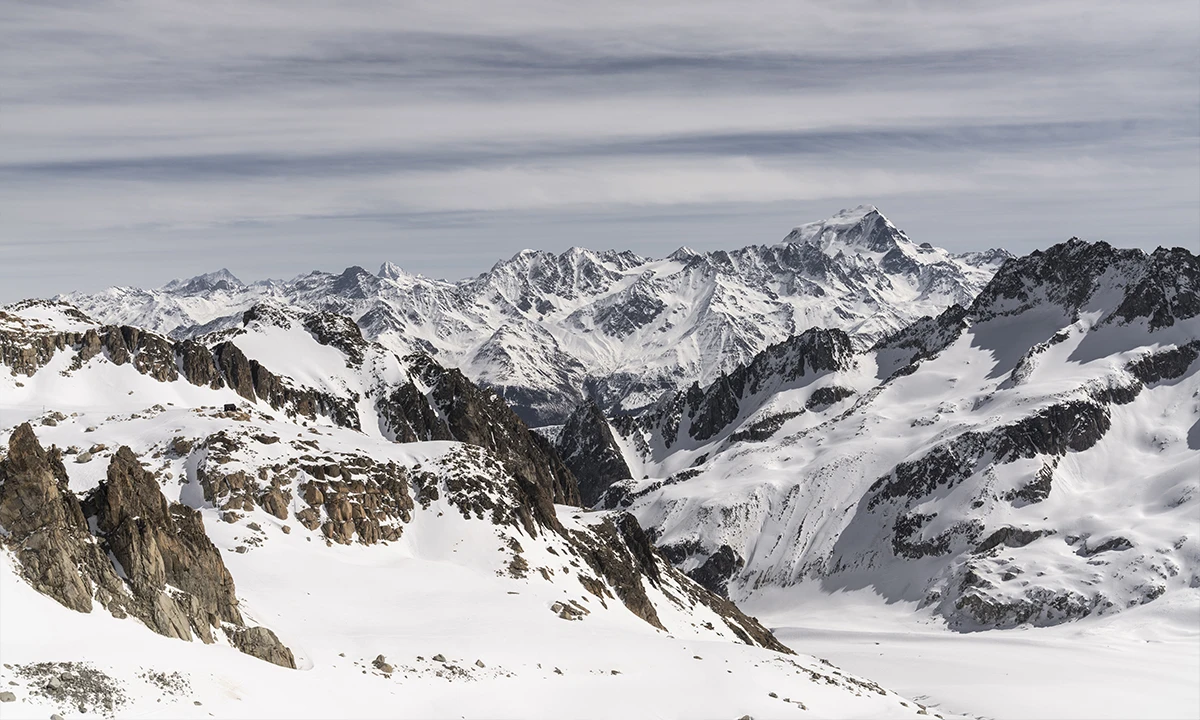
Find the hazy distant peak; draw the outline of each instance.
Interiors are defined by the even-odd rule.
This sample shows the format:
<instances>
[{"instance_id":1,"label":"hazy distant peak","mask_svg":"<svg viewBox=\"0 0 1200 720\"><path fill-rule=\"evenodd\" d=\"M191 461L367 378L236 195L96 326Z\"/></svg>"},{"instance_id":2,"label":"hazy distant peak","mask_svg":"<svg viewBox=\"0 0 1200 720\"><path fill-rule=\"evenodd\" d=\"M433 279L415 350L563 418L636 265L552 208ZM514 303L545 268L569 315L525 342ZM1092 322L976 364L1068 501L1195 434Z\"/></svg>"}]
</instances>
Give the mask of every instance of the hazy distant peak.
<instances>
[{"instance_id":1,"label":"hazy distant peak","mask_svg":"<svg viewBox=\"0 0 1200 720\"><path fill-rule=\"evenodd\" d=\"M203 274L187 279L177 279L170 282L162 288L166 291L182 294L195 294L221 290L230 291L241 289L246 286L227 269L223 268L217 271Z\"/></svg>"}]
</instances>

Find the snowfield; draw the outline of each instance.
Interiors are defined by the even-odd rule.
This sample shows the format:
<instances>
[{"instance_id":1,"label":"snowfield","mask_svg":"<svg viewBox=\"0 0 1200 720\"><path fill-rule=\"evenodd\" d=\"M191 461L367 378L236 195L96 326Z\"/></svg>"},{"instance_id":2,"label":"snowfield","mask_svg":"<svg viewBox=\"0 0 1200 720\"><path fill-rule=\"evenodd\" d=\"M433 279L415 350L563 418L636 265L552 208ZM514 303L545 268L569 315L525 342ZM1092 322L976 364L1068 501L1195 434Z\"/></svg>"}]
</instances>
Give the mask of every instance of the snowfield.
<instances>
[{"instance_id":1,"label":"snowfield","mask_svg":"<svg viewBox=\"0 0 1200 720\"><path fill-rule=\"evenodd\" d=\"M655 623L644 618L645 606L627 606L622 587L594 577L585 555L590 546L618 562L626 550L603 539L616 514L560 505L548 508L563 526L563 533L505 518L522 507L502 464L482 448L450 440L394 443L374 406L389 384L411 379L399 358L370 346L360 363L303 331L286 315L267 315L232 337L245 352L270 361L284 382L358 395L357 409L372 413L359 431L324 416L293 415L233 390L152 377L164 369L149 364L150 343L119 365L108 348L80 364L72 348L52 352L32 375L0 373L0 440L6 446L20 424L31 421L41 446L60 448L70 490L81 497L112 481L109 464L119 446L127 446L139 457L166 499L200 511L204 528L236 583L238 608L247 626L266 626L292 651L296 670L239 653L218 631L213 645L159 636L134 617L117 619L96 604L89 613L75 612L30 586L11 547L0 555L0 686L16 697L0 706L4 718L85 717L580 717L910 717L924 707L815 658L750 645L740 626L693 582L654 560L631 580L646 594ZM337 534L333 504L309 506L306 499L316 486L334 494L338 483L311 474L338 466L352 501L367 501L352 488L382 468L402 468L416 494L410 514L384 518L379 527L399 537L370 543L355 524L348 539ZM7 328L34 348L64 305L5 309ZM280 518L263 498L245 504L237 482L266 478L289 499ZM312 529L301 510L318 510Z\"/></svg>"},{"instance_id":2,"label":"snowfield","mask_svg":"<svg viewBox=\"0 0 1200 720\"><path fill-rule=\"evenodd\" d=\"M887 603L868 589L827 594L811 586L767 592L745 606L765 621L789 645L831 660L846 669L874 679L941 712L959 711L972 717L1001 719L1032 718L1062 719L1189 718L1200 717L1200 591L1190 589L1143 607L1102 618L1088 618L1061 626L966 633L952 632L924 617L914 603Z\"/></svg>"}]
</instances>

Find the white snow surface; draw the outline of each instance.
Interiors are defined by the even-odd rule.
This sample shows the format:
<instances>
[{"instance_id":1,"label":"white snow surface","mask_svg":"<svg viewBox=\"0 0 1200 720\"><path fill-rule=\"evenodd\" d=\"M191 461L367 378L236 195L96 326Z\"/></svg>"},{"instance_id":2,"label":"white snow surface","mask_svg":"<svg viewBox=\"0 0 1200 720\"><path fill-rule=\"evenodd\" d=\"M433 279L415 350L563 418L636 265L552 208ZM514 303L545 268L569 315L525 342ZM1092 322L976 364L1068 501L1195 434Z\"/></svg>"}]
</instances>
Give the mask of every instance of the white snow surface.
<instances>
[{"instance_id":1,"label":"white snow surface","mask_svg":"<svg viewBox=\"0 0 1200 720\"><path fill-rule=\"evenodd\" d=\"M103 352L76 370L71 349L58 352L31 377L0 372L0 444L20 422L32 421L42 446L63 448L72 491L83 494L99 482L115 449L126 444L156 473L166 498L198 509L236 584L240 609L249 624L270 627L295 654L298 670L285 669L242 654L221 640L211 646L160 637L132 618L116 620L97 604L89 614L77 613L38 593L19 577L12 555L0 551L0 689L14 692L18 700L0 705L3 718L98 717L104 709L66 707L39 694L17 670L41 662L81 662L112 677L126 695L112 713L119 717L470 717L491 718L766 717L910 717L923 706L805 655L789 656L741 644L717 614L687 598L690 581L665 580L659 588L645 586L666 630L652 627L612 597L602 604L575 577L581 570L564 538L545 531L535 538L485 519L465 519L444 494L425 508L418 504L399 541L374 545L328 545L321 534L257 508L228 523L205 497L196 475L203 448L180 458L166 449L177 436L197 441L222 430L240 443L224 471L255 471L288 461L305 441L321 457L359 456L432 472L444 479L485 471L487 452L454 442L392 443L375 423L364 421L364 432L288 417L260 402L250 403L230 390L191 386L185 379L160 383L129 364L114 365ZM254 322L230 338L250 356L297 385L363 394L364 409L381 378L396 379L405 371L394 354L372 347L361 368L351 369L337 351L318 344L297 324ZM571 530L585 532L605 515L559 506L557 516ZM507 540L519 540L531 571L521 579L505 571L513 555ZM146 672L179 673L184 689L167 691L145 678ZM550 607L572 600L589 611L580 621L563 620ZM395 669L389 677L371 665L381 653ZM6 323L30 323L19 308L9 308ZM105 444L82 463L77 450ZM47 320L53 309L28 310ZM239 413L222 412L225 403L237 404ZM299 480L289 485L295 507ZM255 436L279 437L266 444Z\"/></svg>"},{"instance_id":2,"label":"white snow surface","mask_svg":"<svg viewBox=\"0 0 1200 720\"><path fill-rule=\"evenodd\" d=\"M1190 589L1123 613L1052 627L964 633L950 632L924 618L914 603L886 603L869 589L826 593L812 585L763 592L744 607L761 618L781 639L851 671L868 676L941 712L959 711L972 717L1001 720L1022 718L1119 720L1128 718L1187 719L1200 716L1200 590Z\"/></svg>"},{"instance_id":3,"label":"white snow surface","mask_svg":"<svg viewBox=\"0 0 1200 720\"><path fill-rule=\"evenodd\" d=\"M990 626L1055 624L1074 617L1049 601L1056 597L1102 616L1200 585L1200 359L1181 376L1141 385L1126 369L1129 363L1200 339L1200 316L1152 330L1145 319L1103 323L1120 297L1119 278L1106 277L1075 318L1052 303L970 324L951 344L908 374L896 375L895 350L886 348L858 354L846 369L808 375L743 399L736 420L702 443L687 436L690 419L683 417L675 444L641 427L619 439L634 479L621 482L633 502L624 505L658 535L657 544L694 548L681 566L689 571L725 544L744 562L729 581L731 598L751 602L763 589L816 583L826 592L870 588L889 602L911 602L968 630L979 626L957 603L969 593L997 606L1027 603L1045 608L1026 619L1018 611ZM1096 443L1061 455L998 460L986 450L976 463L968 437L987 439L1072 403L1094 404L1110 423ZM946 452L941 465L965 469L961 480L920 489L921 478L935 478L930 459ZM793 415L768 440L744 440L735 435L763 419ZM1041 473L1048 475L1053 489L1046 499L1032 502L1015 497ZM1005 528L1034 534L1032 539L1003 542L989 552L975 546ZM808 406L815 389L841 387L854 394L829 406ZM904 468L915 486L894 498L885 494ZM1132 401L1095 400L1131 388L1139 389ZM900 553L896 541L945 547ZM915 518L915 530L902 537L900 522ZM1019 432L1039 435L1036 426Z\"/></svg>"}]
</instances>

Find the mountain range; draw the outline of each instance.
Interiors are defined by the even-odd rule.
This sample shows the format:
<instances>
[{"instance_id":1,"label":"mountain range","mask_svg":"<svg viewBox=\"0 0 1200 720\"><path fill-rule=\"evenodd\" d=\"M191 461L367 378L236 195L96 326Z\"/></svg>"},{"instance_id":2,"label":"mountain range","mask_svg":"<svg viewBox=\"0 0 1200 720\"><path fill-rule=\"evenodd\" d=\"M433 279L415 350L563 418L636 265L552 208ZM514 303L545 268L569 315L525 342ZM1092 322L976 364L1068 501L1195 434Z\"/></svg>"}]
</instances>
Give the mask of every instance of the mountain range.
<instances>
[{"instance_id":1,"label":"mountain range","mask_svg":"<svg viewBox=\"0 0 1200 720\"><path fill-rule=\"evenodd\" d=\"M608 412L637 412L663 395L694 382L706 384L746 362L763 349L811 326L844 328L857 347L865 347L925 315L936 314L953 303L968 304L1009 254L1001 250L958 254L912 241L872 206L861 206L794 229L779 244L750 246L731 251L696 252L684 247L663 259L648 259L627 251L593 251L575 247L559 255L525 250L478 276L456 282L428 279L387 263L375 274L354 266L338 274L313 272L288 281L262 281L245 285L225 269L151 290L116 287L94 294L75 293L59 297L103 322L136 326L182 339L237 326L244 311L262 302L352 317L367 337L400 355L423 352L498 393L531 425L559 424L582 399L592 399Z\"/></svg>"},{"instance_id":2,"label":"mountain range","mask_svg":"<svg viewBox=\"0 0 1200 720\"><path fill-rule=\"evenodd\" d=\"M827 595L864 590L957 632L1057 625L1198 595L1200 570L1200 260L1190 249L1126 250L1074 238L1019 258L1000 250L959 255L912 241L873 207L862 206L792 230L779 244L647 259L625 251L522 252L474 278L452 283L408 274L393 265L246 284L224 270L146 290L123 288L23 301L0 308L0 498L3 671L29 711L254 716L404 715L619 716L902 716L935 714L925 700L906 698L784 644L744 607L812 588Z\"/></svg>"}]
</instances>

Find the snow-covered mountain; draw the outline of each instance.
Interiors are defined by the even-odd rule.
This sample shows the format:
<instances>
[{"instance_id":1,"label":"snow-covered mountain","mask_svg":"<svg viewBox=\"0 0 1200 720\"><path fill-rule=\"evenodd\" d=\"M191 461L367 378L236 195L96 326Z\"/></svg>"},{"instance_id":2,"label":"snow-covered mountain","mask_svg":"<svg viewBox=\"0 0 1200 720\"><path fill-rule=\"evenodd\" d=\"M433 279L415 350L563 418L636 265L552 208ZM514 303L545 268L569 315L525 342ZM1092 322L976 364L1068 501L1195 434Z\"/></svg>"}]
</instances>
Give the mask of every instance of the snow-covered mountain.
<instances>
[{"instance_id":1,"label":"snow-covered mountain","mask_svg":"<svg viewBox=\"0 0 1200 720\"><path fill-rule=\"evenodd\" d=\"M683 248L664 259L647 259L628 252L571 249L559 255L525 250L474 278L452 283L411 275L388 262L375 274L354 266L339 274L315 272L287 281L266 281L245 285L224 270L149 290L114 288L95 294L71 294L62 298L104 323L131 325L182 338L240 325L242 312L263 302L351 316L367 337L402 355L420 351L496 390L532 425L559 423L582 398L591 398L608 412L633 411L650 405L662 394L697 381L706 385L770 345L812 327L842 328L857 348L864 348L922 316L936 314L952 304L967 305L1009 255L1003 251L957 254L912 241L872 206L860 206L822 222L798 226L781 243L702 253Z\"/></svg>"},{"instance_id":2,"label":"snow-covered mountain","mask_svg":"<svg viewBox=\"0 0 1200 720\"><path fill-rule=\"evenodd\" d=\"M648 412L611 421L612 442L590 429L586 441L558 434L558 445L618 451L631 479L620 479L619 467L591 484L609 484L599 504L634 512L669 559L711 588L743 601L761 589L815 582L826 591L870 587L890 601L917 601L961 629L1045 625L1151 602L1167 593L1200 585L1200 300L1200 260L1189 250L1161 248L1150 254L1075 240L1007 262L971 303L913 323L861 352L842 329L810 329L760 353L751 362L705 386L698 384L664 399ZM613 468L611 462L563 454L570 464Z\"/></svg>"},{"instance_id":3,"label":"snow-covered mountain","mask_svg":"<svg viewBox=\"0 0 1200 720\"><path fill-rule=\"evenodd\" d=\"M627 717L642 715L768 716L807 709L822 716L912 716L926 708L814 658L793 654L755 620L688 578L659 556L632 515L582 510L576 480L544 438L534 433L495 395L424 355L401 357L364 337L349 318L263 303L248 309L236 327L180 341L138 327L99 324L76 308L56 301L27 301L0 309L0 632L4 717L43 717L52 713L134 716L314 717L349 716Z\"/></svg>"},{"instance_id":4,"label":"snow-covered mountain","mask_svg":"<svg viewBox=\"0 0 1200 720\"><path fill-rule=\"evenodd\" d=\"M1055 625L1145 605L1194 608L1200 578L1200 258L1181 247L1148 253L1074 239L1018 259L1001 252L959 255L911 242L872 207L797 228L779 245L647 259L625 252L524 253L457 284L409 275L395 266L245 284L224 270L147 291L123 288L0 307L0 688L17 688L19 717L59 712L241 716L779 716L807 710L824 717L926 714L933 710L787 647L738 605L775 612L783 633L804 611L797 598L840 599L861 593L911 611L925 626L969 630Z\"/></svg>"}]
</instances>

